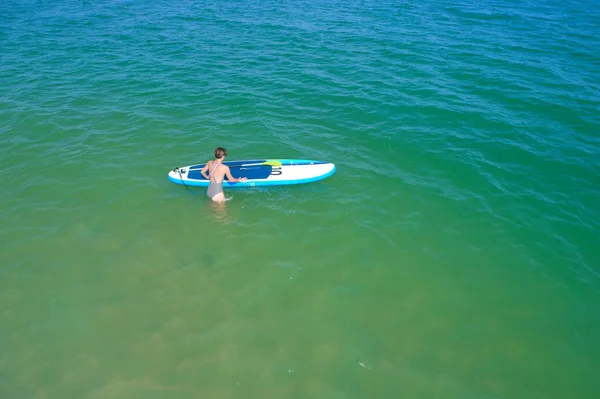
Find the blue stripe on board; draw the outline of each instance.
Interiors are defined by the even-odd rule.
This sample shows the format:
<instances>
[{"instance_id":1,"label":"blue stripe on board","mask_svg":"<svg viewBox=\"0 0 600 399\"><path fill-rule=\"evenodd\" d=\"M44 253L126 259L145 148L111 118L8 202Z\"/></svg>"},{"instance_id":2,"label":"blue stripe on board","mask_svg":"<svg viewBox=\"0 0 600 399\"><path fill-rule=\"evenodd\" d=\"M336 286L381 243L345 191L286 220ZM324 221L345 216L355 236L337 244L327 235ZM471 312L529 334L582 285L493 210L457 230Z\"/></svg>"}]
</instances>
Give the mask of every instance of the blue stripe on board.
<instances>
[{"instance_id":1,"label":"blue stripe on board","mask_svg":"<svg viewBox=\"0 0 600 399\"><path fill-rule=\"evenodd\" d=\"M231 161L227 161L223 163L230 167L235 167L240 165L259 164L266 162L279 162L283 165L295 165L324 164L329 162L312 160L292 159L270 159L268 160L251 160ZM194 170L201 169L207 164L205 163L189 166L189 170Z\"/></svg>"},{"instance_id":2,"label":"blue stripe on board","mask_svg":"<svg viewBox=\"0 0 600 399\"><path fill-rule=\"evenodd\" d=\"M269 177L272 171L272 167L267 165L259 165L243 166L239 165L237 166L230 166L230 172L234 178L245 177L249 179L265 179ZM187 179L203 180L208 181L201 173L201 168L197 169L190 169L187 174ZM226 176L224 180L228 180Z\"/></svg>"}]
</instances>

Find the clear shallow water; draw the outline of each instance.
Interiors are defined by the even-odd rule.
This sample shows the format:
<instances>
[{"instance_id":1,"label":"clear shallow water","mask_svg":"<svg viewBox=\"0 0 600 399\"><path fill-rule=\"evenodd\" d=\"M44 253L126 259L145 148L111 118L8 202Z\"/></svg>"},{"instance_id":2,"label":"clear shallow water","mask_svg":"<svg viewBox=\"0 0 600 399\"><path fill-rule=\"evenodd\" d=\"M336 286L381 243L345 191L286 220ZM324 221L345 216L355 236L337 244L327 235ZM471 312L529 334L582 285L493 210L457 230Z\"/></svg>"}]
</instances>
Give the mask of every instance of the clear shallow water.
<instances>
[{"instance_id":1,"label":"clear shallow water","mask_svg":"<svg viewBox=\"0 0 600 399\"><path fill-rule=\"evenodd\" d=\"M600 391L596 375L600 365L599 154L600 17L594 2L501 2L467 3L327 2L314 0L287 2L120 2L4 2L0 14L0 185L0 395L7 398L372 397L517 398L595 398ZM337 163L337 174L323 182L304 186L233 192L225 210L211 206L200 189L194 195L166 180L170 168L207 160L216 145L227 146L231 159L266 157L323 159Z\"/></svg>"}]
</instances>

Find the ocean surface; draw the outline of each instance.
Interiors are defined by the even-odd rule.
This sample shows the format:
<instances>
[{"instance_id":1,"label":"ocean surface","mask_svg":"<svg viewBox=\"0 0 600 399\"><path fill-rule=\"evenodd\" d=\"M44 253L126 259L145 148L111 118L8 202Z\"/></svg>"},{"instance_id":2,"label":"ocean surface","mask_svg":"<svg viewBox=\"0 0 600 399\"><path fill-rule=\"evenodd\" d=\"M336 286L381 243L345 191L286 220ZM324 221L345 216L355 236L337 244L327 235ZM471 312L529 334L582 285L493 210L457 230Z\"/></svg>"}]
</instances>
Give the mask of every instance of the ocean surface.
<instances>
[{"instance_id":1,"label":"ocean surface","mask_svg":"<svg viewBox=\"0 0 600 399\"><path fill-rule=\"evenodd\" d=\"M597 1L439 1L341 0L239 1L32 1L0 0L0 399L378 398L599 398L600 394L600 10ZM167 180L169 169L209 160L216 145L228 148L229 160L260 158L304 158L335 162L338 172L322 182L290 187L227 191L230 200L223 209L210 204L203 189L188 190Z\"/></svg>"}]
</instances>

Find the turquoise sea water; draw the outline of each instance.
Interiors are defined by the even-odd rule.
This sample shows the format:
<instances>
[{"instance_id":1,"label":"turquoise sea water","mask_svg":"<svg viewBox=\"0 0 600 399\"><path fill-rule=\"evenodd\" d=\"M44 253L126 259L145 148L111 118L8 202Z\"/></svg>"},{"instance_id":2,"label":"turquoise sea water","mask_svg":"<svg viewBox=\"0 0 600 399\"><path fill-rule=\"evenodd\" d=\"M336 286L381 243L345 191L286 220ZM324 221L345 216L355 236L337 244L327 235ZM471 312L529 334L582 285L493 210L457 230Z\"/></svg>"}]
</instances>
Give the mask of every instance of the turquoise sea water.
<instances>
[{"instance_id":1,"label":"turquoise sea water","mask_svg":"<svg viewBox=\"0 0 600 399\"><path fill-rule=\"evenodd\" d=\"M0 8L0 398L170 398L597 398L600 394L600 10L595 1L301 1L2 1ZM293 187L231 191L225 209L212 206L199 188L192 193L166 180L169 169L207 160L217 145L228 147L230 160L256 158L309 158L335 162L338 172L323 182Z\"/></svg>"}]
</instances>

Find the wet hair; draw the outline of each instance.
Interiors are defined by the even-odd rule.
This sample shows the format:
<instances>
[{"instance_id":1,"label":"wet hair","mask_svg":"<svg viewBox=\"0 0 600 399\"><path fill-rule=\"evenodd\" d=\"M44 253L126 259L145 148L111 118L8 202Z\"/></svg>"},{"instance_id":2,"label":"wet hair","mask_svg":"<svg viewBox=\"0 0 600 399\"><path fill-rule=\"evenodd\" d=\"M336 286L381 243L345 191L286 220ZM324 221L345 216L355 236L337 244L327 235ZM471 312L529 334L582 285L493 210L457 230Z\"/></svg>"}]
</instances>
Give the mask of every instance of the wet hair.
<instances>
[{"instance_id":1,"label":"wet hair","mask_svg":"<svg viewBox=\"0 0 600 399\"><path fill-rule=\"evenodd\" d=\"M214 152L215 157L218 159L219 159L227 155L227 151L225 148L221 147L217 147Z\"/></svg>"}]
</instances>

